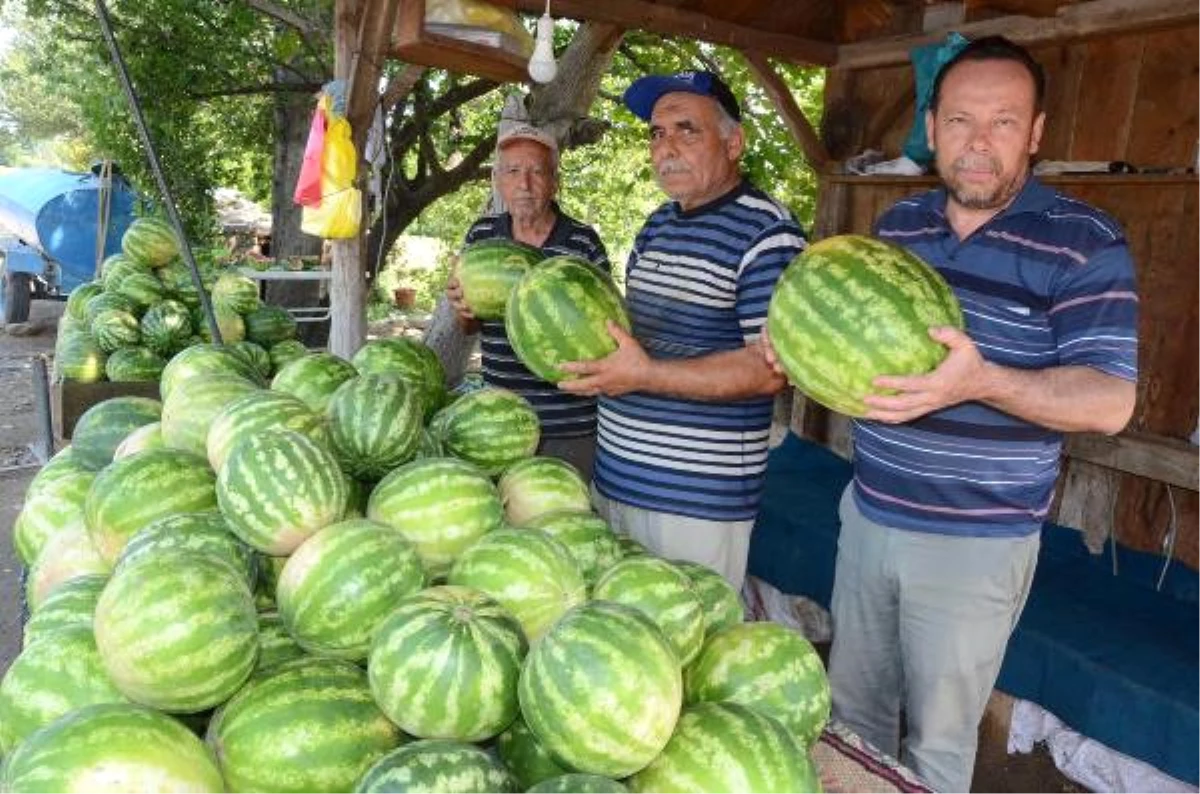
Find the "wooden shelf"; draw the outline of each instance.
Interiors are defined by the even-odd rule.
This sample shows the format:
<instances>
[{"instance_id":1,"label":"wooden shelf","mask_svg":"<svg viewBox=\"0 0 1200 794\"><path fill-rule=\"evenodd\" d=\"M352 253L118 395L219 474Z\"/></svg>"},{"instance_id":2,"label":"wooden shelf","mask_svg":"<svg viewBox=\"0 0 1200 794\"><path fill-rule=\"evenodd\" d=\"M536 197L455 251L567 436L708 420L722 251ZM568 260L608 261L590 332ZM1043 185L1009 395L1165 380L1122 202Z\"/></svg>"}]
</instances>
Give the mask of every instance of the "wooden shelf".
<instances>
[{"instance_id":1,"label":"wooden shelf","mask_svg":"<svg viewBox=\"0 0 1200 794\"><path fill-rule=\"evenodd\" d=\"M401 0L393 33L389 55L404 62L475 75L500 82L526 82L529 78L527 72L527 58L503 48L486 46L478 43L432 32L424 25L425 7L424 0ZM513 8L513 0L491 0L496 5Z\"/></svg>"}]
</instances>

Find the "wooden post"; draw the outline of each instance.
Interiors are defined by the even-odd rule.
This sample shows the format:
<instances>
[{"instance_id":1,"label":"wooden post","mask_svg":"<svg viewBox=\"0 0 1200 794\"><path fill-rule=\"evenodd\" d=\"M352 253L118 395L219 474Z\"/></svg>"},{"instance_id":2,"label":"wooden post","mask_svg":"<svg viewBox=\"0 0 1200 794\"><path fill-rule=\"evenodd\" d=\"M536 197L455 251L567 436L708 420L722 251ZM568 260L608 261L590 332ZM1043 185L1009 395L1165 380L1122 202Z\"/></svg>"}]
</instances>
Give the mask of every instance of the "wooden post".
<instances>
[{"instance_id":1,"label":"wooden post","mask_svg":"<svg viewBox=\"0 0 1200 794\"><path fill-rule=\"evenodd\" d=\"M379 99L378 90L381 63L387 50L399 0L337 0L335 26L335 77L346 81L347 103L346 114L351 126L354 145L359 157L358 187L364 187L366 170L363 156L367 134ZM332 248L332 276L330 288L331 322L329 349L335 354L348 359L362 346L366 337L366 304L368 295L365 277L366 247L365 233L370 224L366 191L362 190L363 210L359 234L354 238L334 241Z\"/></svg>"},{"instance_id":2,"label":"wooden post","mask_svg":"<svg viewBox=\"0 0 1200 794\"><path fill-rule=\"evenodd\" d=\"M827 171L831 163L831 158L823 142L797 104L788 86L771 65L767 57L750 50L743 50L742 54L749 64L751 72L775 105L789 130L800 146L813 170L820 174Z\"/></svg>"}]
</instances>

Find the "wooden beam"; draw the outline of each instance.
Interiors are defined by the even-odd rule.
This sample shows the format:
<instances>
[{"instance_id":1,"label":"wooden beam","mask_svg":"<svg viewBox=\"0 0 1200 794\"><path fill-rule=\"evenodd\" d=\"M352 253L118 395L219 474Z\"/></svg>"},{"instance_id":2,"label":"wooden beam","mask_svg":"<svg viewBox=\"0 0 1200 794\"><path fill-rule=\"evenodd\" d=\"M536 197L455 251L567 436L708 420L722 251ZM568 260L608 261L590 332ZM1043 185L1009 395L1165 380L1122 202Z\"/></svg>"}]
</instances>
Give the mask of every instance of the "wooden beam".
<instances>
[{"instance_id":1,"label":"wooden beam","mask_svg":"<svg viewBox=\"0 0 1200 794\"><path fill-rule=\"evenodd\" d=\"M831 159L823 142L795 101L790 88L772 66L767 57L755 52L743 50L742 54L746 59L755 78L762 86L780 113L789 130L799 143L811 167L820 174L829 170Z\"/></svg>"},{"instance_id":2,"label":"wooden beam","mask_svg":"<svg viewBox=\"0 0 1200 794\"><path fill-rule=\"evenodd\" d=\"M989 35L1002 35L1027 46L1116 33L1126 34L1137 31L1173 27L1196 23L1200 16L1195 0L1093 0L1062 7L1054 18L1040 18L1021 16L1007 16L954 27L956 31L971 39ZM863 41L839 46L833 67L841 69L860 69L909 63L910 49L943 40L951 29L942 29L911 36Z\"/></svg>"},{"instance_id":3,"label":"wooden beam","mask_svg":"<svg viewBox=\"0 0 1200 794\"><path fill-rule=\"evenodd\" d=\"M1143 432L1129 431L1116 436L1087 433L1068 435L1064 450L1069 457L1195 491L1200 490L1200 474L1197 447L1183 440Z\"/></svg>"},{"instance_id":4,"label":"wooden beam","mask_svg":"<svg viewBox=\"0 0 1200 794\"><path fill-rule=\"evenodd\" d=\"M825 66L834 64L838 48L832 43L734 24L699 12L644 0L551 0L552 16L606 22L628 29L639 29L663 35L695 39L796 62ZM516 7L522 11L540 14L545 11L545 0L515 0Z\"/></svg>"}]
</instances>

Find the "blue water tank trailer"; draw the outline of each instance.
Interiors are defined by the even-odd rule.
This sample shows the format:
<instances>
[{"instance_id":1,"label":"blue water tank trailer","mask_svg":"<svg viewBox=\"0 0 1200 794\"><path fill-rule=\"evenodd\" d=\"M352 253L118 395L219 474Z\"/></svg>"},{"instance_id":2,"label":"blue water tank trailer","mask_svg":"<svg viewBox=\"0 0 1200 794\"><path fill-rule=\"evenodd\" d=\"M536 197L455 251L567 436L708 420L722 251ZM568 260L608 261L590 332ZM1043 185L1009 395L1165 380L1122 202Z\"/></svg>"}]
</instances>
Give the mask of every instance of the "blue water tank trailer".
<instances>
[{"instance_id":1,"label":"blue water tank trailer","mask_svg":"<svg viewBox=\"0 0 1200 794\"><path fill-rule=\"evenodd\" d=\"M0 305L4 322L24 322L28 317L30 300L35 297L66 298L75 287L93 279L97 262L97 233L102 182L95 172L79 173L50 168L0 169ZM103 257L120 252L122 235L135 218L136 194L119 174L113 176L108 194L109 214Z\"/></svg>"}]
</instances>

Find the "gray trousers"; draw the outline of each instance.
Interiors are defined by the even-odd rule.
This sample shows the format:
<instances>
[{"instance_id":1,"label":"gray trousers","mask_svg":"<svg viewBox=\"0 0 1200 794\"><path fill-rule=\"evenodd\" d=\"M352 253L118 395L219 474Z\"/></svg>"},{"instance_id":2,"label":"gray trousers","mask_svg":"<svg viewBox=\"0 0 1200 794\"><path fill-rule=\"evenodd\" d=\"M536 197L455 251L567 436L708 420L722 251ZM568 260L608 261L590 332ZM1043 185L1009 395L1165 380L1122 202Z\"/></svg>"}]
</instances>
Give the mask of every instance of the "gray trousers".
<instances>
[{"instance_id":1,"label":"gray trousers","mask_svg":"<svg viewBox=\"0 0 1200 794\"><path fill-rule=\"evenodd\" d=\"M833 637L829 672L835 716L879 749L899 759L938 791L969 792L977 747L979 723L996 680L1008 640L1029 594L1040 542L1039 534L1018 538L961 537L901 530L877 525L863 516L853 499L850 486L844 492L840 506L841 526L832 599ZM905 736L900 744L901 708L905 716Z\"/></svg>"},{"instance_id":2,"label":"gray trousers","mask_svg":"<svg viewBox=\"0 0 1200 794\"><path fill-rule=\"evenodd\" d=\"M573 465L580 473L585 484L591 482L596 452L596 433L566 437L542 437L537 452L539 456L555 457Z\"/></svg>"}]
</instances>

